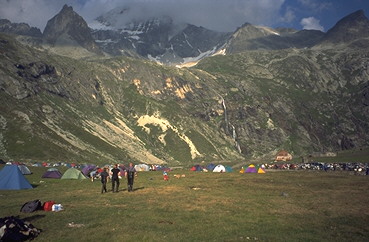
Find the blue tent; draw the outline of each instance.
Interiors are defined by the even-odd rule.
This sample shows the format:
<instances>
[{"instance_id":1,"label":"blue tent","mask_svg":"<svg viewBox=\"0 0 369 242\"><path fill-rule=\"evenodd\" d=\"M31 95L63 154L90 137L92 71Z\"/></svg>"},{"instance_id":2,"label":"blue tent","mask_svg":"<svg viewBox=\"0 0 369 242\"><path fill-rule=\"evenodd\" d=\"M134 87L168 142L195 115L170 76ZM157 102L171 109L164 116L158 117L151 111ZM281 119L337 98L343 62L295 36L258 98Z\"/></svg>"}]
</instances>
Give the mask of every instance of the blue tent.
<instances>
[{"instance_id":1,"label":"blue tent","mask_svg":"<svg viewBox=\"0 0 369 242\"><path fill-rule=\"evenodd\" d=\"M0 172L0 190L14 190L27 189L31 189L33 188L26 178L24 176L19 169L17 165L6 165Z\"/></svg>"},{"instance_id":2,"label":"blue tent","mask_svg":"<svg viewBox=\"0 0 369 242\"><path fill-rule=\"evenodd\" d=\"M233 172L233 168L229 166L225 166L226 172Z\"/></svg>"},{"instance_id":3,"label":"blue tent","mask_svg":"<svg viewBox=\"0 0 369 242\"><path fill-rule=\"evenodd\" d=\"M216 166L215 164L211 163L207 165L206 169L209 171L213 171Z\"/></svg>"}]
</instances>

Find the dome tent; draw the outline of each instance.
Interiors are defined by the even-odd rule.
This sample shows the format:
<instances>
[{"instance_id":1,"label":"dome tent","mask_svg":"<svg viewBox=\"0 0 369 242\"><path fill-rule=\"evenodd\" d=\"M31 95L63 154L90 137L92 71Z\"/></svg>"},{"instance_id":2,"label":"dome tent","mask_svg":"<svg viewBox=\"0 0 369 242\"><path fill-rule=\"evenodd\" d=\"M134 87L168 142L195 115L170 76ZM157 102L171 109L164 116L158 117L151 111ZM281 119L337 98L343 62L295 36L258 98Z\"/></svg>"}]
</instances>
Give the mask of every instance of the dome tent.
<instances>
[{"instance_id":1,"label":"dome tent","mask_svg":"<svg viewBox=\"0 0 369 242\"><path fill-rule=\"evenodd\" d=\"M224 166L220 164L216 166L215 167L213 170L213 172L226 172L225 166Z\"/></svg>"},{"instance_id":2,"label":"dome tent","mask_svg":"<svg viewBox=\"0 0 369 242\"><path fill-rule=\"evenodd\" d=\"M134 168L137 170L135 171L150 171L150 167L146 164L138 164L137 166L136 164Z\"/></svg>"},{"instance_id":3,"label":"dome tent","mask_svg":"<svg viewBox=\"0 0 369 242\"><path fill-rule=\"evenodd\" d=\"M256 169L255 165L251 164L251 166L250 164L244 172L247 173L257 173L257 169Z\"/></svg>"},{"instance_id":4,"label":"dome tent","mask_svg":"<svg viewBox=\"0 0 369 242\"><path fill-rule=\"evenodd\" d=\"M50 170L50 169L46 171L42 176L42 178L50 178L59 179L63 176L62 175L58 170Z\"/></svg>"},{"instance_id":5,"label":"dome tent","mask_svg":"<svg viewBox=\"0 0 369 242\"><path fill-rule=\"evenodd\" d=\"M62 179L86 179L86 178L83 174L82 172L75 168L72 167L65 171L65 172L61 178Z\"/></svg>"}]
</instances>

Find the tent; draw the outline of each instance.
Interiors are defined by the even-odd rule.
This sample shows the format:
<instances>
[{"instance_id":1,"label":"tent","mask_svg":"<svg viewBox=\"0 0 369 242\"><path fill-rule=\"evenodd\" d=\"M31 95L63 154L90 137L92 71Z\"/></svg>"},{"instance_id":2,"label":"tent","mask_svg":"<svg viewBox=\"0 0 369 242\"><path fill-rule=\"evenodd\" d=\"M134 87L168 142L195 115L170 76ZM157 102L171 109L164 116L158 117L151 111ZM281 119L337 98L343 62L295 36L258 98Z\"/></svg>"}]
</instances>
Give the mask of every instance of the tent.
<instances>
[{"instance_id":1,"label":"tent","mask_svg":"<svg viewBox=\"0 0 369 242\"><path fill-rule=\"evenodd\" d=\"M258 174L262 174L266 173L264 168L260 167L259 167L257 171Z\"/></svg>"},{"instance_id":2,"label":"tent","mask_svg":"<svg viewBox=\"0 0 369 242\"><path fill-rule=\"evenodd\" d=\"M211 163L207 165L206 169L209 171L213 171L216 166L215 164Z\"/></svg>"},{"instance_id":3,"label":"tent","mask_svg":"<svg viewBox=\"0 0 369 242\"><path fill-rule=\"evenodd\" d=\"M63 176L62 175L58 170L51 170L50 172L50 168L49 170L45 172L42 176L42 178L50 178L59 179Z\"/></svg>"},{"instance_id":4,"label":"tent","mask_svg":"<svg viewBox=\"0 0 369 242\"><path fill-rule=\"evenodd\" d=\"M0 190L15 190L26 189L30 189L34 188L31 185L21 172L17 165L6 165L0 172Z\"/></svg>"},{"instance_id":5,"label":"tent","mask_svg":"<svg viewBox=\"0 0 369 242\"><path fill-rule=\"evenodd\" d=\"M203 171L203 168L199 165L195 165L189 170L194 171Z\"/></svg>"},{"instance_id":6,"label":"tent","mask_svg":"<svg viewBox=\"0 0 369 242\"><path fill-rule=\"evenodd\" d=\"M214 167L213 172L226 172L226 170L224 166L219 164L220 165L215 166L215 169Z\"/></svg>"},{"instance_id":7,"label":"tent","mask_svg":"<svg viewBox=\"0 0 369 242\"><path fill-rule=\"evenodd\" d=\"M20 170L23 175L27 175L32 174L32 173L27 166L23 165L18 165L19 170Z\"/></svg>"},{"instance_id":8,"label":"tent","mask_svg":"<svg viewBox=\"0 0 369 242\"><path fill-rule=\"evenodd\" d=\"M83 174L82 172L75 168L72 167L65 171L65 172L61 178L62 179L86 179L86 178Z\"/></svg>"},{"instance_id":9,"label":"tent","mask_svg":"<svg viewBox=\"0 0 369 242\"><path fill-rule=\"evenodd\" d=\"M256 167L252 164L248 166L248 168L243 172L246 173L257 173L257 171Z\"/></svg>"},{"instance_id":10,"label":"tent","mask_svg":"<svg viewBox=\"0 0 369 242\"><path fill-rule=\"evenodd\" d=\"M82 173L86 176L88 176L90 172L96 169L96 165L87 165L82 169Z\"/></svg>"},{"instance_id":11,"label":"tent","mask_svg":"<svg viewBox=\"0 0 369 242\"><path fill-rule=\"evenodd\" d=\"M227 172L233 172L233 168L229 166L225 166L226 173Z\"/></svg>"},{"instance_id":12,"label":"tent","mask_svg":"<svg viewBox=\"0 0 369 242\"><path fill-rule=\"evenodd\" d=\"M137 164L139 165L135 165L136 172L137 171L150 171L150 167L148 165L144 164Z\"/></svg>"}]
</instances>

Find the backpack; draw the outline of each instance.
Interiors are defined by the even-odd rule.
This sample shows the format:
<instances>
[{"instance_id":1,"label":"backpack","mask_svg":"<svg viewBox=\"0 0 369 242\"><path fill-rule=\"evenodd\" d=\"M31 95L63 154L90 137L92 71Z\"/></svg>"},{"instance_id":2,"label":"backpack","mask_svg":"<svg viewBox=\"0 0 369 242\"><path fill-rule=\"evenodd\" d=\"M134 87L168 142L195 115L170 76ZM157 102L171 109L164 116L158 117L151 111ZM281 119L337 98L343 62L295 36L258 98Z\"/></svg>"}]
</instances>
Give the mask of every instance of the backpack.
<instances>
[{"instance_id":1,"label":"backpack","mask_svg":"<svg viewBox=\"0 0 369 242\"><path fill-rule=\"evenodd\" d=\"M13 216L9 217L0 218L0 241L20 241L31 240L38 236L41 232L41 230L36 228L31 224L30 223L16 217Z\"/></svg>"},{"instance_id":2,"label":"backpack","mask_svg":"<svg viewBox=\"0 0 369 242\"><path fill-rule=\"evenodd\" d=\"M55 203L55 201L46 201L43 206L43 210L46 211L52 211L52 207Z\"/></svg>"},{"instance_id":3,"label":"backpack","mask_svg":"<svg viewBox=\"0 0 369 242\"><path fill-rule=\"evenodd\" d=\"M33 212L37 210L40 210L42 208L41 203L41 201L37 199L32 201L27 202L21 207L20 212L29 213Z\"/></svg>"}]
</instances>

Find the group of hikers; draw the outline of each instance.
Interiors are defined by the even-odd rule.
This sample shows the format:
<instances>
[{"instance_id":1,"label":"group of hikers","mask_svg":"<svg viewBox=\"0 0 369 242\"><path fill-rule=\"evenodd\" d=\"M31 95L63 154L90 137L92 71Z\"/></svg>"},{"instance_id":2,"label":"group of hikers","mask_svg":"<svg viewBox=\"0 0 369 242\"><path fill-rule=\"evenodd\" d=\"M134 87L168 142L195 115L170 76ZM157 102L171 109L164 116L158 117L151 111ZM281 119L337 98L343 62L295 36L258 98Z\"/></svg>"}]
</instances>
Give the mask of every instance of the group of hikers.
<instances>
[{"instance_id":1,"label":"group of hikers","mask_svg":"<svg viewBox=\"0 0 369 242\"><path fill-rule=\"evenodd\" d=\"M101 181L102 184L101 193L107 192L107 187L106 187L109 180L110 179L111 179L112 185L112 192L114 193L118 193L120 184L119 175L122 171L123 170L119 169L117 164L115 164L113 168L109 171L109 167L105 167L99 170L99 169L94 171L94 173L90 173L90 175L92 182L95 178L99 177ZM137 173L133 163L130 163L128 168L127 168L123 171L124 175L127 179L128 192L132 192L133 190L134 177L138 174Z\"/></svg>"}]
</instances>

